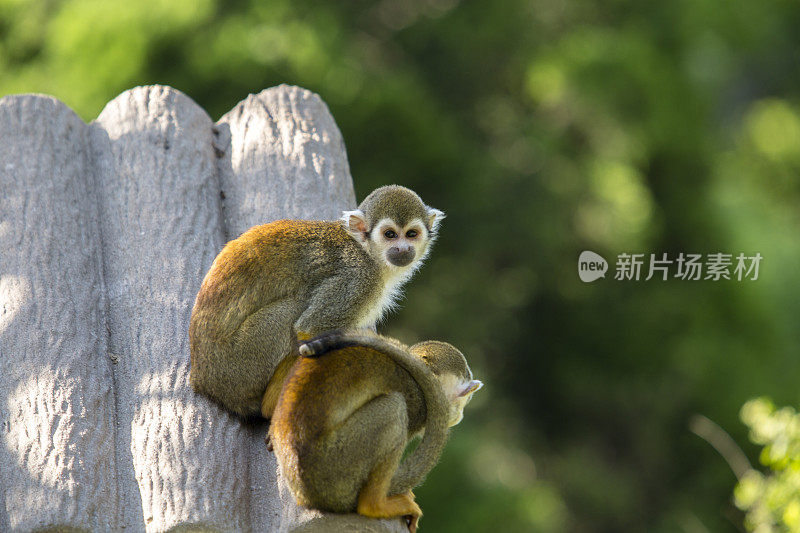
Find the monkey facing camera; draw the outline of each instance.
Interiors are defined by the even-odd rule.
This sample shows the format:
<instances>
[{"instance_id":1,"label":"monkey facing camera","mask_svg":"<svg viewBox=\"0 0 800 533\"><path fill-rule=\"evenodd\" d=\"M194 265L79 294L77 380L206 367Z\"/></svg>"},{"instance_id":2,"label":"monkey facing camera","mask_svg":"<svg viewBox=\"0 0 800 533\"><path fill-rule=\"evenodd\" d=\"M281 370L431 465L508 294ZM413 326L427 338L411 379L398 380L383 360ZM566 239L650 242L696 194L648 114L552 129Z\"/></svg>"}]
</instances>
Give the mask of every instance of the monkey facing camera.
<instances>
[{"instance_id":1,"label":"monkey facing camera","mask_svg":"<svg viewBox=\"0 0 800 533\"><path fill-rule=\"evenodd\" d=\"M403 285L419 267L431 248L444 213L425 205L416 193L404 187L392 185L378 188L365 198L357 210L344 212L341 220L335 222L284 220L254 227L226 245L216 258L202 283L192 311L189 333L191 358L190 379L193 388L238 415L270 418L286 374L293 364L292 347L297 335L304 339L334 329L374 327L383 314L394 305Z\"/></svg>"},{"instance_id":2,"label":"monkey facing camera","mask_svg":"<svg viewBox=\"0 0 800 533\"><path fill-rule=\"evenodd\" d=\"M300 356L291 369L277 403L270 429L270 437L281 472L297 502L302 506L338 513L354 512L376 518L409 517L409 529L413 532L422 513L411 492L435 465L447 440L448 428L462 421L464 406L483 383L474 379L463 353L445 342L427 341L407 347L396 341L367 331L329 333L301 344L298 350ZM404 451L413 437L423 435L418 447L401 463Z\"/></svg>"}]
</instances>

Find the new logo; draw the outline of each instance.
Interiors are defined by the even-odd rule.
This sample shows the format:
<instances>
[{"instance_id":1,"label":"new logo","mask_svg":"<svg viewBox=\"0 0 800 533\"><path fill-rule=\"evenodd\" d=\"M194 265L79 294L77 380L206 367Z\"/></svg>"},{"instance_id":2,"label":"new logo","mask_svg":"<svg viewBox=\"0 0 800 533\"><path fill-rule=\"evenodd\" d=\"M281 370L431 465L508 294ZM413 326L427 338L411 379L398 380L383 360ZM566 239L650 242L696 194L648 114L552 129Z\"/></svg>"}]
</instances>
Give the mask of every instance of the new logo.
<instances>
[{"instance_id":1,"label":"new logo","mask_svg":"<svg viewBox=\"0 0 800 533\"><path fill-rule=\"evenodd\" d=\"M592 282L602 277L605 277L605 274L608 269L608 263L603 257L591 251L586 250L581 253L578 260L578 272L580 279L584 282Z\"/></svg>"}]
</instances>

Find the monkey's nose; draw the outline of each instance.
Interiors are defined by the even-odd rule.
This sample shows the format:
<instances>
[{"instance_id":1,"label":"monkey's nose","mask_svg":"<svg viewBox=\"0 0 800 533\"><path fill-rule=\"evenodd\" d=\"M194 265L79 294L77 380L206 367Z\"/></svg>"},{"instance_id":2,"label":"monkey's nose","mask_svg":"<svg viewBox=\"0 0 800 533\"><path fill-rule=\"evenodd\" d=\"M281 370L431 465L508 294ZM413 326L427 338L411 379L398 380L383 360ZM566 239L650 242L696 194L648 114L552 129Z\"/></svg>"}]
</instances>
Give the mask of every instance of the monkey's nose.
<instances>
[{"instance_id":1,"label":"monkey's nose","mask_svg":"<svg viewBox=\"0 0 800 533\"><path fill-rule=\"evenodd\" d=\"M406 247L399 247L395 246L390 248L387 252L387 258L391 264L400 267L409 265L413 261L415 254L414 248L410 246Z\"/></svg>"}]
</instances>

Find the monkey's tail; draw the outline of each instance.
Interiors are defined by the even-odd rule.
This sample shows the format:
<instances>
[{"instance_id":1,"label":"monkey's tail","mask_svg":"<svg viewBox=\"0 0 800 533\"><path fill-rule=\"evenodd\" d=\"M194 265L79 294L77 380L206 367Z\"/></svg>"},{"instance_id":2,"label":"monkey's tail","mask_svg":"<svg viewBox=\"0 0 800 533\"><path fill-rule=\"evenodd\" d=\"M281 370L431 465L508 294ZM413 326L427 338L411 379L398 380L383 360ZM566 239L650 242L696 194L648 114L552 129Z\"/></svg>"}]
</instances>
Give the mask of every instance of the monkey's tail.
<instances>
[{"instance_id":1,"label":"monkey's tail","mask_svg":"<svg viewBox=\"0 0 800 533\"><path fill-rule=\"evenodd\" d=\"M350 336L349 336L342 330L333 330L308 340L299 342L298 349L299 355L305 357L318 357L328 352L358 345L359 343Z\"/></svg>"},{"instance_id":2,"label":"monkey's tail","mask_svg":"<svg viewBox=\"0 0 800 533\"><path fill-rule=\"evenodd\" d=\"M449 428L448 424L449 408L447 400L437 379L424 363L408 352L407 348L392 340L378 335L353 332L333 331L300 344L299 354L306 357L316 357L328 352L348 347L361 346L371 348L389 357L410 374L423 392L426 408L425 430L421 442L414 451L401 463L390 484L389 495L404 493L419 485L428 473L437 463L447 440Z\"/></svg>"}]
</instances>

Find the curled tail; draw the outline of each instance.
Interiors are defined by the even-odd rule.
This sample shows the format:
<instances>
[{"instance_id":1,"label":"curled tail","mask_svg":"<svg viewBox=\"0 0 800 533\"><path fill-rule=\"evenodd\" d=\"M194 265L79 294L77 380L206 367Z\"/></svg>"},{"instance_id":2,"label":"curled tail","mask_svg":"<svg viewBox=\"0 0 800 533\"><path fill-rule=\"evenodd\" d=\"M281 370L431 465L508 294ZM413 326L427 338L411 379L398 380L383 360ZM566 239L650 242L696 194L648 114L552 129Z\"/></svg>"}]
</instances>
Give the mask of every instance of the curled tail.
<instances>
[{"instance_id":1,"label":"curled tail","mask_svg":"<svg viewBox=\"0 0 800 533\"><path fill-rule=\"evenodd\" d=\"M449 405L439 382L431 370L420 360L409 352L407 347L394 340L368 332L356 332L334 331L300 343L298 350L302 357L318 357L326 353L349 347L366 347L382 353L408 372L418 385L422 391L426 407L426 417L424 434L420 443L414 451L401 463L390 484L389 495L404 493L421 483L426 475L436 465L447 440L448 432Z\"/></svg>"},{"instance_id":2,"label":"curled tail","mask_svg":"<svg viewBox=\"0 0 800 533\"><path fill-rule=\"evenodd\" d=\"M354 339L353 335L348 335L344 330L333 330L308 340L300 341L298 347L299 355L305 357L318 357L326 353L348 347L358 346L359 342Z\"/></svg>"}]
</instances>

